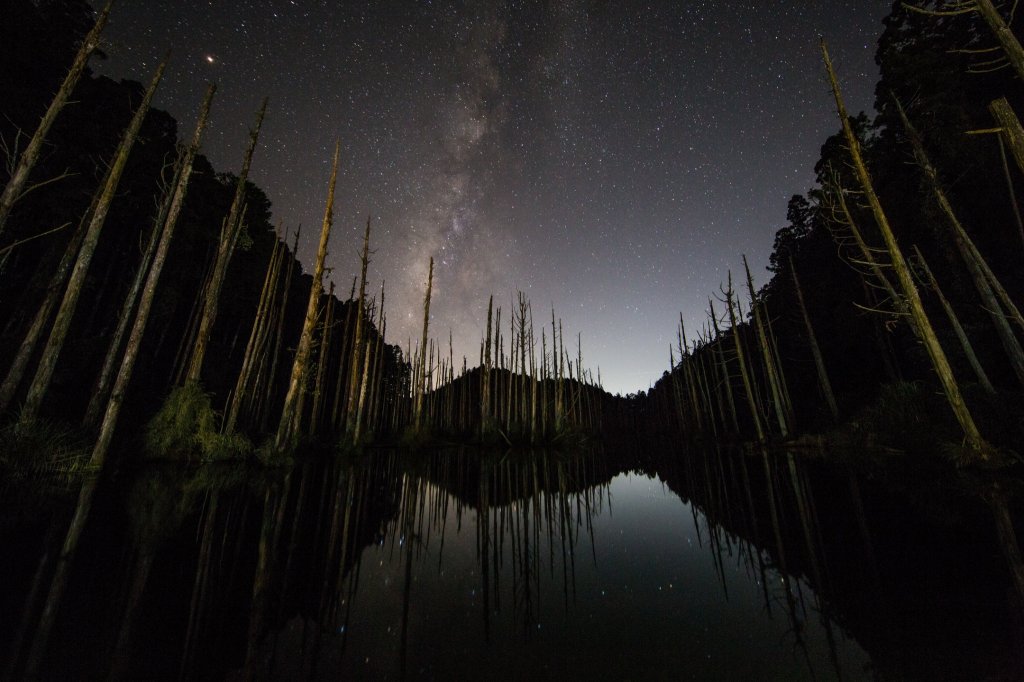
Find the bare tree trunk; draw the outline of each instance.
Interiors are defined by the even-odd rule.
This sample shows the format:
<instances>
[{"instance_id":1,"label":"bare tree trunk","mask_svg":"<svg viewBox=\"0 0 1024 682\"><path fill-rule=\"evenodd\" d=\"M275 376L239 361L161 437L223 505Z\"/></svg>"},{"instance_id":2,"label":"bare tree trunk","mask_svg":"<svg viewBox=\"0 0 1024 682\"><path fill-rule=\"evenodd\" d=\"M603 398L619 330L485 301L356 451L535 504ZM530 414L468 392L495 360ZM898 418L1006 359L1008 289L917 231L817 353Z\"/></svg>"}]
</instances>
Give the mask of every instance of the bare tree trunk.
<instances>
[{"instance_id":1,"label":"bare tree trunk","mask_svg":"<svg viewBox=\"0 0 1024 682\"><path fill-rule=\"evenodd\" d=\"M288 255L289 262L285 277L285 282L277 318L276 328L274 334L274 344L271 354L271 366L265 382L266 388L262 404L257 411L260 413L260 429L265 432L267 428L267 420L269 413L269 405L274 392L277 368L279 363L284 332L284 324L289 296L295 265L297 261L297 247L301 231L301 224L296 230L291 251Z\"/></svg>"},{"instance_id":2,"label":"bare tree trunk","mask_svg":"<svg viewBox=\"0 0 1024 682\"><path fill-rule=\"evenodd\" d=\"M91 396L82 425L88 428L94 427L98 419L113 377L113 372L121 353L124 337L128 330L128 326L159 241L159 233L166 220L173 196L173 190L182 171L182 164L187 149L182 146L175 164L175 171L172 183L166 190L163 201L154 222L147 247L122 306L115 332L110 342L99 377L97 386Z\"/></svg>"},{"instance_id":3,"label":"bare tree trunk","mask_svg":"<svg viewBox=\"0 0 1024 682\"><path fill-rule=\"evenodd\" d=\"M757 300L750 271L744 255L743 260L756 330L760 344L770 390L781 435L785 438L789 433L789 426L783 402L782 391L776 361L772 353L762 316L761 307Z\"/></svg>"},{"instance_id":4,"label":"bare tree trunk","mask_svg":"<svg viewBox=\"0 0 1024 682\"><path fill-rule=\"evenodd\" d=\"M493 299L493 294L489 299L487 318L486 333L483 348L482 387L481 394L481 436L487 434L492 427L491 392L491 379L492 361L491 346Z\"/></svg>"},{"instance_id":5,"label":"bare tree trunk","mask_svg":"<svg viewBox=\"0 0 1024 682\"><path fill-rule=\"evenodd\" d=\"M320 341L317 356L317 365L313 393L313 403L309 430L311 434L318 434L321 416L323 411L323 405L325 392L326 376L328 370L331 344L334 308L335 301L334 292L335 286L333 280L330 284L326 309L321 328Z\"/></svg>"},{"instance_id":6,"label":"bare tree trunk","mask_svg":"<svg viewBox=\"0 0 1024 682\"><path fill-rule=\"evenodd\" d=\"M965 263L981 299L982 307L989 313L1019 383L1024 386L1024 351L1016 338L1005 317L1001 314L998 301L980 264L983 260L957 217L945 193L940 184L937 171L926 154L918 132L909 120L898 99L895 103L918 163L928 180L936 200L951 226L953 240Z\"/></svg>"},{"instance_id":7,"label":"bare tree trunk","mask_svg":"<svg viewBox=\"0 0 1024 682\"><path fill-rule=\"evenodd\" d=\"M11 404L23 379L31 358L64 289L66 282L86 234L87 228L106 182L102 184L95 193L90 206L82 218L74 234L66 246L62 257L48 284L45 295L17 352L0 389L0 413L7 411Z\"/></svg>"},{"instance_id":8,"label":"bare tree trunk","mask_svg":"<svg viewBox=\"0 0 1024 682\"><path fill-rule=\"evenodd\" d=\"M733 291L730 272L728 279L728 288L725 293L726 297L726 303L730 320L731 331L735 344L741 375L746 393L751 414L759 442L764 442L767 436L761 421L760 412L755 398L744 350L740 337L740 330L737 323L737 319L733 305Z\"/></svg>"},{"instance_id":9,"label":"bare tree trunk","mask_svg":"<svg viewBox=\"0 0 1024 682\"><path fill-rule=\"evenodd\" d=\"M160 64L142 100L120 142L103 191L91 220L71 274L53 326L19 419L19 423L28 423L36 418L45 395L49 388L59 355L63 347L85 280L87 272L98 243L100 235L130 152L147 113L154 93L162 78L167 62L166 57Z\"/></svg>"},{"instance_id":10,"label":"bare tree trunk","mask_svg":"<svg viewBox=\"0 0 1024 682\"><path fill-rule=\"evenodd\" d=\"M353 341L353 349L349 364L349 383L346 402L346 434L352 434L355 428L356 416L354 411L358 404L358 392L360 385L359 371L362 364L362 353L365 352L364 331L366 274L369 262L369 239L371 224L371 220L368 215L364 236L363 248L361 258L361 269L359 293L356 312L356 323Z\"/></svg>"},{"instance_id":11,"label":"bare tree trunk","mask_svg":"<svg viewBox=\"0 0 1024 682\"><path fill-rule=\"evenodd\" d=\"M426 349L429 325L429 312L432 288L433 268L433 258L431 257L429 263L427 288L424 300L424 311L421 346L420 363L420 368L416 392L414 412L414 430L418 433L422 426L422 419L423 401L425 393L425 371Z\"/></svg>"},{"instance_id":12,"label":"bare tree trunk","mask_svg":"<svg viewBox=\"0 0 1024 682\"><path fill-rule=\"evenodd\" d=\"M319 301L323 286L322 279L327 250L333 219L333 209L335 189L340 151L340 141L335 149L325 211L313 275L313 279L303 327L293 364L290 380L275 441L277 452L283 453L292 448L297 441L301 415L298 409L301 394L305 389L305 376L312 343L312 338L317 316Z\"/></svg>"},{"instance_id":13,"label":"bare tree trunk","mask_svg":"<svg viewBox=\"0 0 1024 682\"><path fill-rule=\"evenodd\" d=\"M244 403L250 402L254 367L264 359L265 344L269 330L269 317L272 299L276 289L280 265L286 250L283 242L275 241L249 339L246 348L241 369L226 413L224 430L229 433L235 430L238 417Z\"/></svg>"},{"instance_id":14,"label":"bare tree trunk","mask_svg":"<svg viewBox=\"0 0 1024 682\"><path fill-rule=\"evenodd\" d=\"M216 86L211 84L202 103L194 134L182 165L182 170L175 188L167 219L160 234L160 240L149 271L126 347L124 358L114 383L90 462L94 466L102 466L114 432L121 407L141 344L142 339L155 296L156 289L167 255L174 231L186 194L195 156L200 146Z\"/></svg>"},{"instance_id":15,"label":"bare tree trunk","mask_svg":"<svg viewBox=\"0 0 1024 682\"><path fill-rule=\"evenodd\" d=\"M208 286L205 290L203 312L189 367L185 379L186 383L199 381L203 362L218 310L219 296L227 270L244 218L244 202L247 179L268 102L265 98L257 115L256 124L250 135L250 142L245 155L230 209L222 228L216 259Z\"/></svg>"},{"instance_id":16,"label":"bare tree trunk","mask_svg":"<svg viewBox=\"0 0 1024 682\"><path fill-rule=\"evenodd\" d=\"M370 360L373 353L371 348L367 347L363 355L365 355L358 397L355 424L353 432L353 442L358 443L362 435L364 410L370 409L366 404L368 382L370 379ZM381 338L384 316L384 303L385 295L384 284L382 281L381 294L380 315L378 323L378 339Z\"/></svg>"},{"instance_id":17,"label":"bare tree trunk","mask_svg":"<svg viewBox=\"0 0 1024 682\"><path fill-rule=\"evenodd\" d=\"M62 83L47 109L30 141L21 155L0 197L0 234L2 234L15 202L22 196L29 176L40 155L46 136L80 79L94 50L98 47L101 34L107 22L114 0L107 0L94 25L82 42L71 66Z\"/></svg>"},{"instance_id":18,"label":"bare tree trunk","mask_svg":"<svg viewBox=\"0 0 1024 682\"><path fill-rule=\"evenodd\" d=\"M915 244L914 249L918 261L928 281L930 287L936 294L948 318L969 363L974 371L979 383L987 393L994 395L996 392L979 361L967 336L955 312L939 286L937 281L920 251Z\"/></svg>"},{"instance_id":19,"label":"bare tree trunk","mask_svg":"<svg viewBox=\"0 0 1024 682\"><path fill-rule=\"evenodd\" d=\"M990 28L1003 49L1009 62L1017 73L1018 78L1024 79L1024 49L998 11L991 0L974 0L974 4L981 15Z\"/></svg>"},{"instance_id":20,"label":"bare tree trunk","mask_svg":"<svg viewBox=\"0 0 1024 682\"><path fill-rule=\"evenodd\" d=\"M824 363L823 358L805 303L802 291L792 258L789 258L790 270L794 283L795 290L797 295L797 300L808 335L808 339L818 376L820 386L834 420L838 418L838 407Z\"/></svg>"},{"instance_id":21,"label":"bare tree trunk","mask_svg":"<svg viewBox=\"0 0 1024 682\"><path fill-rule=\"evenodd\" d=\"M909 309L913 323L918 330L945 391L948 401L964 433L966 443L975 457L980 460L987 460L989 447L981 435L959 389L945 354L925 312L911 274L874 189L860 150L860 143L852 129L834 70L824 41L822 41L822 50L838 112L855 170L889 252L896 275Z\"/></svg>"}]
</instances>

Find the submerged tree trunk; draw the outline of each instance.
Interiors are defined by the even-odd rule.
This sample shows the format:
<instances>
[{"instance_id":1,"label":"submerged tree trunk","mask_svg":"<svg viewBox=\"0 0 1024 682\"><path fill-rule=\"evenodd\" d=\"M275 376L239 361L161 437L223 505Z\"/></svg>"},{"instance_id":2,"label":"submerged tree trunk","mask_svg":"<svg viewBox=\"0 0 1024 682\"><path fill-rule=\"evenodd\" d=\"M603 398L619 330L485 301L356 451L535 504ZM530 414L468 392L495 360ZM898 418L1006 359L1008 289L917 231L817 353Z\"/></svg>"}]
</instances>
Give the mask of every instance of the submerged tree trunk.
<instances>
[{"instance_id":1,"label":"submerged tree trunk","mask_svg":"<svg viewBox=\"0 0 1024 682\"><path fill-rule=\"evenodd\" d=\"M945 391L949 404L964 433L966 443L975 458L985 460L989 458L988 448L964 400L948 362L924 309L909 269L889 224L888 219L875 192L865 163L861 154L860 143L852 128L839 87L836 75L824 41L822 41L822 51L840 119L855 170L889 252L894 270L908 306L913 324L918 330Z\"/></svg>"},{"instance_id":2,"label":"submerged tree trunk","mask_svg":"<svg viewBox=\"0 0 1024 682\"><path fill-rule=\"evenodd\" d=\"M247 179L268 102L265 98L257 115L256 124L250 135L250 143L246 151L230 209L222 228L216 259L208 285L205 289L203 311L195 344L185 382L199 382L203 362L218 310L219 296L244 218L244 202Z\"/></svg>"},{"instance_id":3,"label":"submerged tree trunk","mask_svg":"<svg viewBox=\"0 0 1024 682\"><path fill-rule=\"evenodd\" d=\"M2 234L14 204L24 192L30 174L40 155L48 132L82 76L90 57L99 44L101 34L107 22L114 0L107 0L99 15L95 24L83 40L69 70L54 97L51 101L36 130L17 163L0 197L0 234ZM10 16L6 20L13 20Z\"/></svg>"},{"instance_id":4,"label":"submerged tree trunk","mask_svg":"<svg viewBox=\"0 0 1024 682\"><path fill-rule=\"evenodd\" d=\"M120 142L103 191L91 220L71 274L53 326L19 419L20 423L30 422L37 416L43 399L49 388L59 355L63 347L85 280L87 272L98 243L99 238L130 152L138 135L156 89L162 78L167 62L166 57L160 64L142 100Z\"/></svg>"},{"instance_id":5,"label":"submerged tree trunk","mask_svg":"<svg viewBox=\"0 0 1024 682\"><path fill-rule=\"evenodd\" d=\"M293 364L290 380L275 441L276 450L281 454L293 447L298 437L301 415L298 410L301 394L305 390L306 371L312 344L312 338L317 316L319 301L323 286L322 280L325 260L333 219L333 209L335 189L340 151L340 141L335 149L325 211L313 275L313 279L303 327Z\"/></svg>"}]
</instances>

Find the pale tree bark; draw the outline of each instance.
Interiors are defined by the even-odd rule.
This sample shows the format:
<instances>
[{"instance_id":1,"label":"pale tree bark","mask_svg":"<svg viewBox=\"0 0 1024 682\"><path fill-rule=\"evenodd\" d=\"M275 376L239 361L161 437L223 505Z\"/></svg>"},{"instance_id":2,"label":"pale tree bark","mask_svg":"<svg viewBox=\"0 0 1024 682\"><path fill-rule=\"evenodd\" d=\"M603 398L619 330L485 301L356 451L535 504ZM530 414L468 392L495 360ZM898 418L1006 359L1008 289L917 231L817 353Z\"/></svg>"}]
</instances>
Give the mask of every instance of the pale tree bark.
<instances>
[{"instance_id":1,"label":"pale tree bark","mask_svg":"<svg viewBox=\"0 0 1024 682\"><path fill-rule=\"evenodd\" d=\"M94 25L84 39L69 70L41 120L33 136L18 160L9 180L0 196L0 233L1 235L15 203L24 192L29 176L40 155L46 137L52 125L79 81L92 54L99 45L101 34L107 22L114 0L107 0Z\"/></svg>"},{"instance_id":2,"label":"pale tree bark","mask_svg":"<svg viewBox=\"0 0 1024 682\"><path fill-rule=\"evenodd\" d=\"M371 373L371 358L374 354L374 348L367 345L364 354L364 358L356 411L356 416L352 439L354 444L359 442L363 434L364 414L366 414L365 421L369 422L369 407L366 403L367 399L367 391L372 378ZM378 323L378 341L376 345L378 354L383 332L384 306L385 291L382 283Z\"/></svg>"},{"instance_id":3,"label":"pale tree bark","mask_svg":"<svg viewBox=\"0 0 1024 682\"><path fill-rule=\"evenodd\" d=\"M491 344L493 300L493 295L489 297L485 341L482 349L483 359L482 385L481 396L481 436L487 434L492 427L491 394L491 369L492 363Z\"/></svg>"},{"instance_id":4,"label":"pale tree bark","mask_svg":"<svg viewBox=\"0 0 1024 682\"><path fill-rule=\"evenodd\" d=\"M99 432L99 436L90 461L94 466L101 466L105 458L128 386L155 297L157 285L168 254L170 245L186 195L195 157L201 144L216 86L211 83L201 106L194 134L182 165L182 170L174 190L166 221L162 227L156 252L145 283L120 368L115 380Z\"/></svg>"},{"instance_id":5,"label":"pale tree bark","mask_svg":"<svg viewBox=\"0 0 1024 682\"><path fill-rule=\"evenodd\" d=\"M806 307L802 290L792 258L789 258L790 270L794 283L798 303L808 336L808 339L819 380L819 385L833 418L838 419L838 406L824 362L818 341Z\"/></svg>"},{"instance_id":6,"label":"pale tree bark","mask_svg":"<svg viewBox=\"0 0 1024 682\"><path fill-rule=\"evenodd\" d=\"M927 155L917 130L909 120L898 99L895 103L913 150L918 164L923 171L931 187L936 201L952 228L952 238L966 266L981 300L982 307L988 312L1019 383L1024 386L1024 351L1013 332L1007 320L1001 313L999 304L986 276L987 266L983 267L984 260L973 244L955 213L940 183L937 171Z\"/></svg>"},{"instance_id":7,"label":"pale tree bark","mask_svg":"<svg viewBox=\"0 0 1024 682\"><path fill-rule=\"evenodd\" d=\"M974 458L981 460L989 459L989 446L984 440L963 398L948 361L925 311L908 266L873 187L871 179L861 153L860 143L852 128L835 72L824 41L821 42L822 51L837 109L856 173L888 250L896 277L906 301L913 325L917 328L945 392L951 408L964 434L964 439Z\"/></svg>"},{"instance_id":8,"label":"pale tree bark","mask_svg":"<svg viewBox=\"0 0 1024 682\"><path fill-rule=\"evenodd\" d=\"M204 292L204 305L198 332L185 382L199 382L201 375L202 367L211 334L218 312L219 296L244 218L244 202L247 179L268 102L265 97L258 113L255 126L251 132L249 145L246 151L230 209L223 224L216 258L209 283Z\"/></svg>"},{"instance_id":9,"label":"pale tree bark","mask_svg":"<svg viewBox=\"0 0 1024 682\"><path fill-rule=\"evenodd\" d=\"M778 369L769 342L761 312L762 308L757 300L750 270L745 255L743 260L755 325L762 353L762 358L765 365L769 386L781 435L788 436L790 430L787 421Z\"/></svg>"},{"instance_id":10,"label":"pale tree bark","mask_svg":"<svg viewBox=\"0 0 1024 682\"><path fill-rule=\"evenodd\" d=\"M162 78L167 62L166 57L160 64L142 100L120 142L104 188L90 222L74 265L39 365L29 389L25 404L19 418L19 423L26 423L36 418L44 397L48 390L57 361L64 344L85 280L89 266L98 244L99 238L129 155L150 105L154 93Z\"/></svg>"},{"instance_id":11,"label":"pale tree bark","mask_svg":"<svg viewBox=\"0 0 1024 682\"><path fill-rule=\"evenodd\" d=\"M278 275L281 261L285 252L284 243L280 241L275 241L249 338L246 347L241 368L226 413L224 430L229 433L234 431L243 404L248 402L254 368L262 357L269 326L269 312L273 295L276 289Z\"/></svg>"},{"instance_id":12,"label":"pale tree bark","mask_svg":"<svg viewBox=\"0 0 1024 682\"><path fill-rule=\"evenodd\" d=\"M269 405L274 392L277 368L279 362L283 340L285 317L294 270L297 260L297 248L301 230L301 224L296 230L291 251L288 255L288 267L286 272L282 295L277 312L277 320L274 335L274 342L270 357L270 368L265 381L265 390L262 396L262 403L257 411L260 415L260 429L266 432L269 413Z\"/></svg>"},{"instance_id":13,"label":"pale tree bark","mask_svg":"<svg viewBox=\"0 0 1024 682\"><path fill-rule=\"evenodd\" d=\"M432 288L433 268L433 258L431 257L429 263L427 288L424 300L424 311L419 364L420 368L416 392L414 412L414 431L419 432L422 425L423 400L426 391L425 376L426 368L425 364L429 322L429 312Z\"/></svg>"},{"instance_id":14,"label":"pale tree bark","mask_svg":"<svg viewBox=\"0 0 1024 682\"><path fill-rule=\"evenodd\" d=\"M766 439L766 433L761 420L760 411L754 394L754 390L743 345L740 338L740 332L737 321L737 317L733 305L733 298L734 294L730 272L728 276L728 287L725 292L726 301L732 334L734 341L741 375L751 415L759 441L763 443Z\"/></svg>"},{"instance_id":15,"label":"pale tree bark","mask_svg":"<svg viewBox=\"0 0 1024 682\"><path fill-rule=\"evenodd\" d=\"M129 323L159 241L159 234L166 220L173 196L173 190L182 171L182 164L187 149L181 146L174 168L175 170L171 184L166 190L157 215L153 223L153 229L147 246L119 314L117 327L108 347L97 385L90 398L83 424L88 428L95 426L105 401L113 376L113 372L120 354Z\"/></svg>"},{"instance_id":16,"label":"pale tree bark","mask_svg":"<svg viewBox=\"0 0 1024 682\"><path fill-rule=\"evenodd\" d=\"M1008 60L1016 72L1019 78L1024 79L1024 49L996 8L992 0L974 0L974 4L986 23L992 31L1000 45L1003 49Z\"/></svg>"},{"instance_id":17,"label":"pale tree bark","mask_svg":"<svg viewBox=\"0 0 1024 682\"><path fill-rule=\"evenodd\" d=\"M29 362L59 300L62 296L67 281L87 231L87 227L90 222L106 182L106 177L109 173L109 168L103 181L94 194L89 207L80 220L79 224L67 245L60 261L49 282L43 299L17 351L6 376L0 387L0 413L6 412L12 402L28 368Z\"/></svg>"},{"instance_id":18,"label":"pale tree bark","mask_svg":"<svg viewBox=\"0 0 1024 682\"><path fill-rule=\"evenodd\" d=\"M938 298L947 316L967 359L983 389L991 395L995 395L996 392L975 353L973 347L954 310L942 291L937 281L920 251L915 244L914 249L917 260L931 288Z\"/></svg>"},{"instance_id":19,"label":"pale tree bark","mask_svg":"<svg viewBox=\"0 0 1024 682\"><path fill-rule=\"evenodd\" d=\"M359 291L359 296L357 301L355 330L353 340L353 347L349 365L348 388L346 402L346 433L351 434L355 431L356 415L356 410L358 406L358 393L360 385L360 373L362 353L365 352L364 331L366 284L367 271L370 260L369 240L371 225L371 219L368 215L364 236L361 258L361 269Z\"/></svg>"},{"instance_id":20,"label":"pale tree bark","mask_svg":"<svg viewBox=\"0 0 1024 682\"><path fill-rule=\"evenodd\" d=\"M292 448L297 440L301 417L298 407L301 395L305 388L307 368L317 316L319 301L323 288L322 278L333 219L333 208L340 150L340 141L335 149L325 211L313 274L313 279L303 327L293 364L290 380L275 441L276 448L281 454Z\"/></svg>"}]
</instances>

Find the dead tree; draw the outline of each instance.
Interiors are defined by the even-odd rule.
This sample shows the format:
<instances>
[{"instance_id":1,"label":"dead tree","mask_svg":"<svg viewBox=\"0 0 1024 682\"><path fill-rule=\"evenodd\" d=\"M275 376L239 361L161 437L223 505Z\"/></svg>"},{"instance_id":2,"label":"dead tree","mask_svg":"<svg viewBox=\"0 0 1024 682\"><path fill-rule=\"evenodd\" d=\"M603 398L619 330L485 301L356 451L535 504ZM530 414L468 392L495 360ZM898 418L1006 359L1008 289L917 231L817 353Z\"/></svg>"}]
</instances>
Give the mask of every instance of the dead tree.
<instances>
[{"instance_id":1,"label":"dead tree","mask_svg":"<svg viewBox=\"0 0 1024 682\"><path fill-rule=\"evenodd\" d=\"M871 179L861 153L860 143L852 128L835 72L824 41L821 42L822 52L843 130L857 176L887 248L898 281L909 310L912 322L918 331L946 394L948 402L964 433L965 442L975 458L989 459L988 448L964 400L947 359L925 311L908 266L873 187Z\"/></svg>"},{"instance_id":2,"label":"dead tree","mask_svg":"<svg viewBox=\"0 0 1024 682\"><path fill-rule=\"evenodd\" d=\"M129 155L140 130L154 94L162 78L167 62L166 57L159 65L147 90L120 142L108 175L104 189L98 201L79 251L40 362L30 387L19 421L24 424L35 419L47 392L69 329L86 277L89 266L98 244L99 238Z\"/></svg>"},{"instance_id":3,"label":"dead tree","mask_svg":"<svg viewBox=\"0 0 1024 682\"><path fill-rule=\"evenodd\" d=\"M218 310L219 296L244 218L244 201L247 179L268 102L265 97L258 113L254 129L250 132L250 141L244 159L229 212L223 223L216 258L207 287L203 293L204 301L202 315L188 370L185 377L185 382L199 382L203 362Z\"/></svg>"},{"instance_id":4,"label":"dead tree","mask_svg":"<svg viewBox=\"0 0 1024 682\"><path fill-rule=\"evenodd\" d=\"M23 194L30 174L40 155L48 132L82 76L90 57L99 45L101 34L107 22L114 0L107 0L99 15L95 24L83 40L69 70L43 116L34 134L15 165L12 173L0 197L0 233L1 235L14 205Z\"/></svg>"},{"instance_id":5,"label":"dead tree","mask_svg":"<svg viewBox=\"0 0 1024 682\"><path fill-rule=\"evenodd\" d=\"M300 403L305 387L307 368L312 346L312 339L317 318L319 302L323 287L322 279L327 250L333 219L333 209L335 189L340 151L340 141L335 149L325 211L318 250L314 267L312 284L303 327L293 364L290 380L275 441L275 446L278 453L284 453L294 447L298 438L301 419Z\"/></svg>"}]
</instances>

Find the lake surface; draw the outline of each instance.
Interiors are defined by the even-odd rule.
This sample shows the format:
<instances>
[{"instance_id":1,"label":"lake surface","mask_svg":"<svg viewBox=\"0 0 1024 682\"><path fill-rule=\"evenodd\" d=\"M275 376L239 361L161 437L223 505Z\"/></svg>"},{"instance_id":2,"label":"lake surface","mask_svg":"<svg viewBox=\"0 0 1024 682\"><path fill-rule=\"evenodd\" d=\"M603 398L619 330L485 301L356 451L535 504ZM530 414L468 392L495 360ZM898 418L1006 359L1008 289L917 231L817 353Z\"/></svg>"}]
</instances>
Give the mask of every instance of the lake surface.
<instances>
[{"instance_id":1,"label":"lake surface","mask_svg":"<svg viewBox=\"0 0 1024 682\"><path fill-rule=\"evenodd\" d=\"M5 667L17 679L33 666L43 678L210 679L716 679L728 680L1013 679L1023 671L1020 608L997 518L1020 519L1004 486L937 476L924 485L888 466L885 476L787 453L684 452L634 448L567 453L431 452L371 451L357 460L301 462L292 469L271 471L233 465L145 467L101 482L78 550L61 585L52 578L77 495L11 482L4 487L1 522Z\"/></svg>"}]
</instances>

